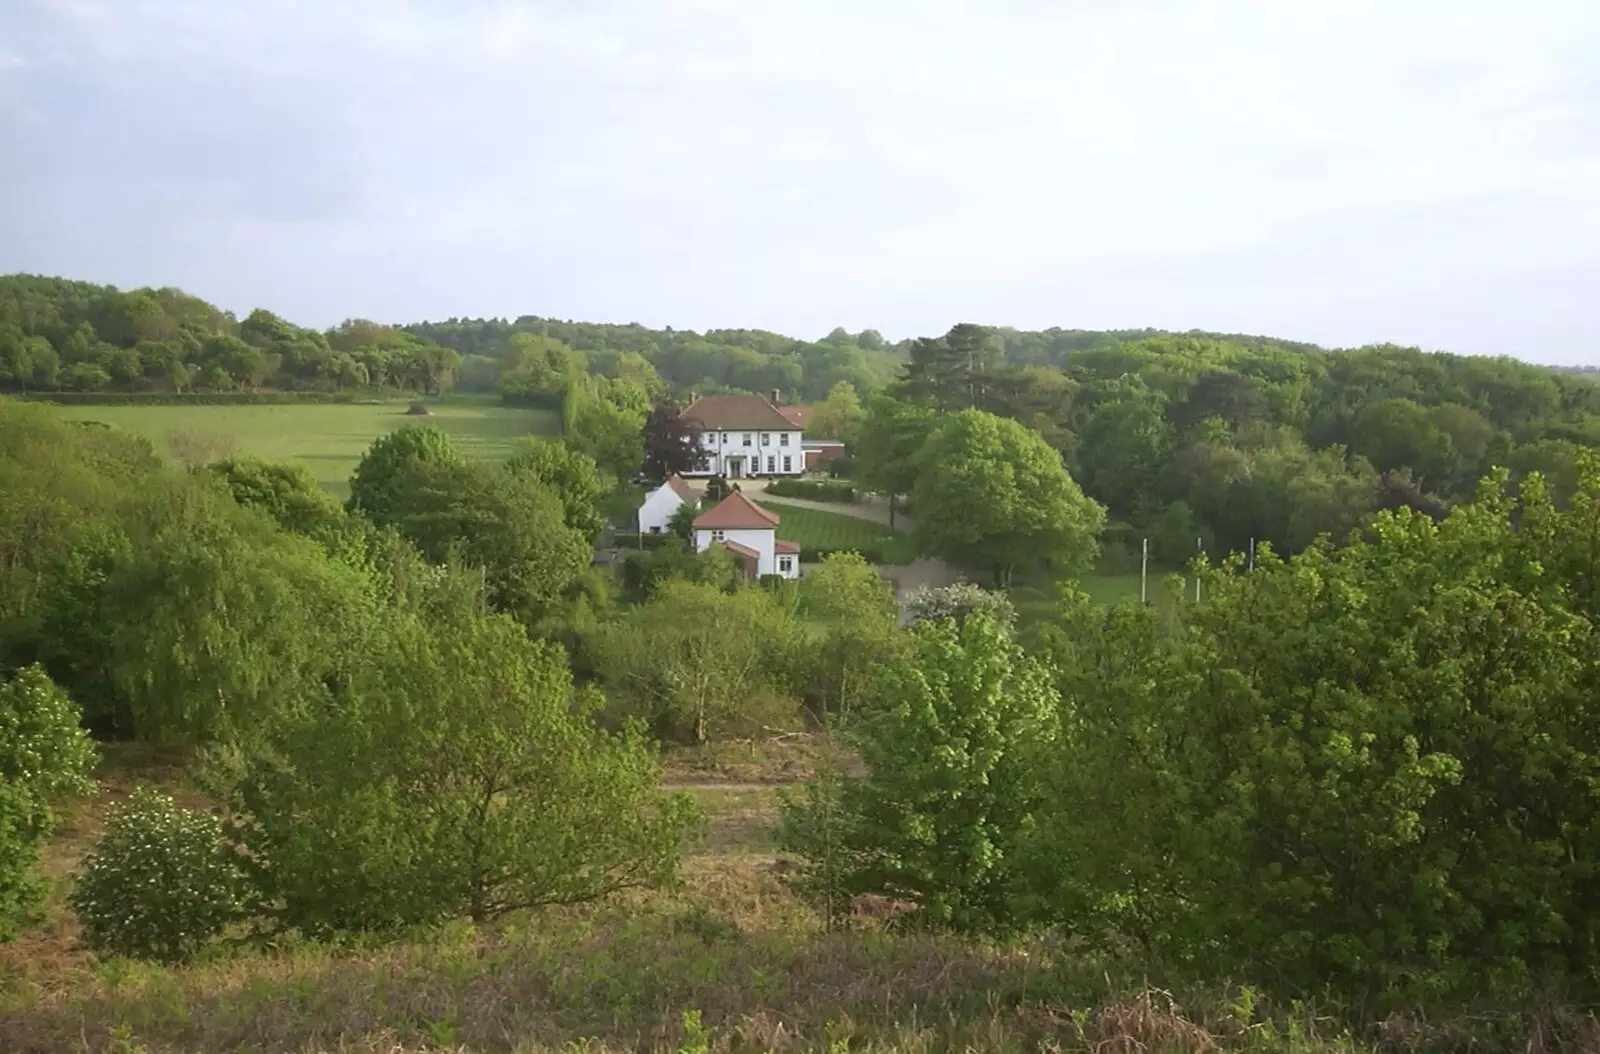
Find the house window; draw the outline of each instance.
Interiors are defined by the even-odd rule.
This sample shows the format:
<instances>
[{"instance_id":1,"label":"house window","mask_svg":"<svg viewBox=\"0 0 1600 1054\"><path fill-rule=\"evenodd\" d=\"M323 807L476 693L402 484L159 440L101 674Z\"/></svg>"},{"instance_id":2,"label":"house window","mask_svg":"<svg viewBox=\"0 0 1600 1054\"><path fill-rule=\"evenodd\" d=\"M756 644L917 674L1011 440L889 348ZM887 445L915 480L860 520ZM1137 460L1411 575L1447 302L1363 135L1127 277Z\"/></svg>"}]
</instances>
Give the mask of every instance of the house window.
<instances>
[{"instance_id":1,"label":"house window","mask_svg":"<svg viewBox=\"0 0 1600 1054\"><path fill-rule=\"evenodd\" d=\"M771 446L771 433L761 433L761 446Z\"/></svg>"},{"instance_id":2,"label":"house window","mask_svg":"<svg viewBox=\"0 0 1600 1054\"><path fill-rule=\"evenodd\" d=\"M783 471L787 473L792 471L792 457L786 454L783 458Z\"/></svg>"},{"instance_id":3,"label":"house window","mask_svg":"<svg viewBox=\"0 0 1600 1054\"><path fill-rule=\"evenodd\" d=\"M706 457L700 457L697 463L696 470L699 471L710 471L710 459Z\"/></svg>"},{"instance_id":4,"label":"house window","mask_svg":"<svg viewBox=\"0 0 1600 1054\"><path fill-rule=\"evenodd\" d=\"M742 446L748 447L752 445L752 433L742 433Z\"/></svg>"},{"instance_id":5,"label":"house window","mask_svg":"<svg viewBox=\"0 0 1600 1054\"><path fill-rule=\"evenodd\" d=\"M792 571L792 558L787 556L778 557L778 568L781 573L788 573Z\"/></svg>"},{"instance_id":6,"label":"house window","mask_svg":"<svg viewBox=\"0 0 1600 1054\"><path fill-rule=\"evenodd\" d=\"M776 460L775 456L769 456L767 458L767 473L774 473L776 470Z\"/></svg>"},{"instance_id":7,"label":"house window","mask_svg":"<svg viewBox=\"0 0 1600 1054\"><path fill-rule=\"evenodd\" d=\"M661 527L658 525L652 525L650 528L649 533L653 534L657 534L661 533Z\"/></svg>"},{"instance_id":8,"label":"house window","mask_svg":"<svg viewBox=\"0 0 1600 1054\"><path fill-rule=\"evenodd\" d=\"M725 540L724 531L719 529L714 529L711 533L711 540L714 542L722 542Z\"/></svg>"},{"instance_id":9,"label":"house window","mask_svg":"<svg viewBox=\"0 0 1600 1054\"><path fill-rule=\"evenodd\" d=\"M779 442L779 446L789 446L790 442L790 433L786 432L780 433Z\"/></svg>"}]
</instances>

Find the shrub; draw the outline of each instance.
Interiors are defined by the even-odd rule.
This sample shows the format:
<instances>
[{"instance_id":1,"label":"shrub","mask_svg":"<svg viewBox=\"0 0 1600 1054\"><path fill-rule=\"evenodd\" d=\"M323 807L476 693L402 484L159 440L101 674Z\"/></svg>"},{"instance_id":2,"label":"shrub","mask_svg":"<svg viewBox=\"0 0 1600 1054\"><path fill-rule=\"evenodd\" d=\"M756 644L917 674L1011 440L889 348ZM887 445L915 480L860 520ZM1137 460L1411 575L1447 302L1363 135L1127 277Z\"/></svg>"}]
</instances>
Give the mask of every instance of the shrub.
<instances>
[{"instance_id":1,"label":"shrub","mask_svg":"<svg viewBox=\"0 0 1600 1054\"><path fill-rule=\"evenodd\" d=\"M768 483L766 493L782 497L791 497L824 502L852 504L858 501L857 490L853 485L829 481L820 481L780 478Z\"/></svg>"},{"instance_id":2,"label":"shrub","mask_svg":"<svg viewBox=\"0 0 1600 1054\"><path fill-rule=\"evenodd\" d=\"M983 612L958 625L952 621L922 622L914 627L915 661L872 666L856 720L844 732L871 774L864 779L842 780L828 775L808 785L802 797L785 799L780 826L781 847L801 858L792 880L803 893L836 909L865 893L915 903L920 919L966 932L1003 930L1022 920L1024 848L1036 815L1044 805L1039 762L1049 756L1055 738L1058 700L1043 670L1017 648L1002 625Z\"/></svg>"},{"instance_id":3,"label":"shrub","mask_svg":"<svg viewBox=\"0 0 1600 1054\"><path fill-rule=\"evenodd\" d=\"M79 710L38 666L29 666L0 685L0 940L9 939L29 916L40 895L40 883L30 875L40 850L55 825L48 799L57 794L89 789L88 774L95 760L94 748L79 725Z\"/></svg>"},{"instance_id":4,"label":"shrub","mask_svg":"<svg viewBox=\"0 0 1600 1054\"><path fill-rule=\"evenodd\" d=\"M173 963L187 960L230 925L246 917L251 899L249 878L241 857L226 841L220 817L185 808L166 795L144 786L111 812L105 831L80 871L69 900L82 925L84 942L94 953Z\"/></svg>"},{"instance_id":5,"label":"shrub","mask_svg":"<svg viewBox=\"0 0 1600 1054\"><path fill-rule=\"evenodd\" d=\"M1501 999L1549 993L1592 999L1594 950L1600 935L1600 799L1581 787L1600 763L1600 713L1593 704L1600 661L1593 586L1600 535L1600 478L1588 478L1570 513L1556 512L1535 486L1510 502L1497 481L1441 524L1408 509L1378 516L1371 539L1337 548L1322 542L1286 563L1262 546L1251 573L1239 562L1207 575L1203 603L1185 605L1182 634L1162 633L1155 614L1129 606L1108 613L1084 606L1056 640L1061 695L1070 700L1071 743L1053 767L1051 837L1040 859L1063 888L1052 899L1058 919L1087 937L1110 932L1141 937L1164 956L1289 994L1317 989L1351 1001L1382 1000L1391 1005L1492 991Z\"/></svg>"},{"instance_id":6,"label":"shrub","mask_svg":"<svg viewBox=\"0 0 1600 1054\"><path fill-rule=\"evenodd\" d=\"M1015 609L1006 593L986 590L974 583L962 581L943 587L924 587L911 594L905 604L907 615L913 621L953 619L961 623L976 611L986 611L1004 627L1009 628L1015 624Z\"/></svg>"},{"instance_id":7,"label":"shrub","mask_svg":"<svg viewBox=\"0 0 1600 1054\"><path fill-rule=\"evenodd\" d=\"M834 548L812 547L802 549L799 560L803 563L820 563L830 556L845 554L856 554L870 564L883 564L890 563L888 556L880 547L870 545L851 548Z\"/></svg>"},{"instance_id":8,"label":"shrub","mask_svg":"<svg viewBox=\"0 0 1600 1054\"><path fill-rule=\"evenodd\" d=\"M430 616L394 612L375 636L369 654L331 706L305 708L273 724L242 758L234 791L239 841L264 862L259 885L279 921L313 936L362 931L389 932L466 916L479 923L511 911L591 900L616 891L662 883L675 875L678 845L695 820L688 796L661 794L655 748L631 729L618 736L596 729L591 717L600 700L592 693L576 693L560 646L529 638L523 626L502 615L483 615L474 594L455 589L435 596Z\"/></svg>"}]
</instances>

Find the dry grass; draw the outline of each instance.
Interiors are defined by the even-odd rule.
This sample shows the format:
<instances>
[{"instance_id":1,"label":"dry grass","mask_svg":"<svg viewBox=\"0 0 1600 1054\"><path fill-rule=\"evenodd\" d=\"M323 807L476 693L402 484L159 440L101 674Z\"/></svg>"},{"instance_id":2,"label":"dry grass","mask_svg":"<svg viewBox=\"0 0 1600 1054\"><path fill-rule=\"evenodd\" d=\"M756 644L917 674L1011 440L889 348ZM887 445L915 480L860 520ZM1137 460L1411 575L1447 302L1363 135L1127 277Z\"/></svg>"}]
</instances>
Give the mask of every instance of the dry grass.
<instances>
[{"instance_id":1,"label":"dry grass","mask_svg":"<svg viewBox=\"0 0 1600 1054\"><path fill-rule=\"evenodd\" d=\"M862 910L847 929L831 931L777 879L771 834L778 794L769 777L817 759L815 746L787 745L739 763L712 751L676 758L674 776L692 784L710 822L687 854L681 888L507 920L492 929L453 925L382 947L285 946L269 951L224 949L207 961L176 970L117 962L99 963L72 947L73 925L58 896L49 923L0 954L0 1052L107 1052L122 1054L210 1052L413 1054L649 1051L1082 1051L1097 1054L1239 1051L1315 1054L1361 1050L1485 1049L1468 1033L1396 1018L1374 1028L1363 1044L1304 1012L1274 1014L1252 999L1216 989L1185 1003L1118 966L1045 939L1001 944L890 930L894 912ZM66 875L96 832L100 813L143 778L174 784L178 758L123 749L111 752L102 799L70 813L44 866L53 875ZM1538 1051L1595 1049L1592 1019L1548 1016L1524 1033ZM715 786L706 772L731 772L740 782Z\"/></svg>"}]
</instances>

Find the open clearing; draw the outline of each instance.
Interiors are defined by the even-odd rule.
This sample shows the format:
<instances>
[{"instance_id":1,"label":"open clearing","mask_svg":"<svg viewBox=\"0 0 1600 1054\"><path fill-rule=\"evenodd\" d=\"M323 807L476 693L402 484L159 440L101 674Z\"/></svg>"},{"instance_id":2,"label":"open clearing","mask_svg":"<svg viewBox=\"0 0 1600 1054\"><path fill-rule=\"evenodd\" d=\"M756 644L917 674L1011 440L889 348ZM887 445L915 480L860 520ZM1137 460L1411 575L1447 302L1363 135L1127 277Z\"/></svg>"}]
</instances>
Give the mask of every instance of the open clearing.
<instances>
[{"instance_id":1,"label":"open clearing","mask_svg":"<svg viewBox=\"0 0 1600 1054\"><path fill-rule=\"evenodd\" d=\"M61 405L56 408L65 419L94 420L148 435L164 455L167 451L166 437L173 431L185 431L232 440L234 454L303 464L323 487L342 498L347 493L349 476L373 439L406 423L431 423L445 432L465 455L498 461L512 454L519 442L528 436L556 434L560 422L555 412L504 406L491 397L451 396L442 401L428 401L432 416L407 416L407 401L342 404L158 406Z\"/></svg>"}]
</instances>

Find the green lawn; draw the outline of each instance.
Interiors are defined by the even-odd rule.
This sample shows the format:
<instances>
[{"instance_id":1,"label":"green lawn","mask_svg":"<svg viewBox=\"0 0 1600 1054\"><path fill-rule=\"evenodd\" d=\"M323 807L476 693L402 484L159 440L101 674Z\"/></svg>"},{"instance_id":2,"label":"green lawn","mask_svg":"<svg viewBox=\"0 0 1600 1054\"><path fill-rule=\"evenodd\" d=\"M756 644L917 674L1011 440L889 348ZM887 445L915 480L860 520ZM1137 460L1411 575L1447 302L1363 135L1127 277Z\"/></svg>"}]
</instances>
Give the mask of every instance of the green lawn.
<instances>
[{"instance_id":1,"label":"green lawn","mask_svg":"<svg viewBox=\"0 0 1600 1054\"><path fill-rule=\"evenodd\" d=\"M913 558L908 539L902 534L879 524L858 517L784 504L775 499L763 499L763 505L781 518L776 533L778 538L796 542L804 549L874 549L888 564L905 564Z\"/></svg>"},{"instance_id":2,"label":"green lawn","mask_svg":"<svg viewBox=\"0 0 1600 1054\"><path fill-rule=\"evenodd\" d=\"M1058 592L1054 583L1042 577L1019 576L1009 593L1022 621L1029 622L1051 617L1058 612ZM1140 577L1138 573L1108 573L1098 570L1080 578L1073 585L1097 604L1112 605L1124 600L1138 601L1140 593ZM1147 597L1150 602L1159 605L1170 604L1174 598L1167 585L1172 571L1151 567L1147 579Z\"/></svg>"},{"instance_id":3,"label":"green lawn","mask_svg":"<svg viewBox=\"0 0 1600 1054\"><path fill-rule=\"evenodd\" d=\"M441 402L429 401L432 417L407 417L407 402L331 404L219 406L58 406L59 412L67 419L95 420L147 434L165 454L169 432L186 431L227 438L235 454L304 464L323 487L342 497L356 463L375 438L406 423L429 422L447 433L463 454L491 460L504 459L526 436L556 433L560 422L555 412L503 406L492 397L452 396Z\"/></svg>"}]
</instances>

